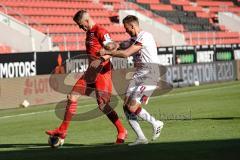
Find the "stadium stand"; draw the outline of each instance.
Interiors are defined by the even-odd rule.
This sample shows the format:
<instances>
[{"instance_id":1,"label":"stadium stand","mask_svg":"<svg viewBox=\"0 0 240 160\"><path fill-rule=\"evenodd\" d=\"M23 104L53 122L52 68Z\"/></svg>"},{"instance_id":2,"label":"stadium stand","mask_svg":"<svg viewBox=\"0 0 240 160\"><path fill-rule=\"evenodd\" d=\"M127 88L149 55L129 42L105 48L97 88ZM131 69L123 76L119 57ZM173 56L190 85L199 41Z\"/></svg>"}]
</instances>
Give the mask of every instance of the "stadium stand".
<instances>
[{"instance_id":1,"label":"stadium stand","mask_svg":"<svg viewBox=\"0 0 240 160\"><path fill-rule=\"evenodd\" d=\"M96 22L107 28L114 40L118 42L127 39L128 37L123 27L117 23L118 11L122 9L133 9L148 16L153 19L170 27L184 34L187 44L192 45L217 44L225 44L240 43L240 36L238 32L231 32L221 25L219 25L217 15L218 12L227 11L240 15L239 0L228 1L220 0L138 0L80 0L82 1L74 0L34 0L36 1L28 0L1 0L2 4L29 18L29 25L40 31L50 35L53 39L54 45L58 46L62 50L72 50L85 49L84 41L85 37L85 33L79 30L72 20L72 17L79 8L84 9L90 12ZM8 14L21 21L23 18L13 12L8 12ZM36 25L35 23L31 23L31 20L39 23L42 25ZM45 30L47 26L48 31Z\"/></svg>"},{"instance_id":2,"label":"stadium stand","mask_svg":"<svg viewBox=\"0 0 240 160\"><path fill-rule=\"evenodd\" d=\"M44 0L38 0L34 1L28 0L0 0L4 5L11 8L25 16L28 17L30 26L38 30L47 34L46 27L47 25L48 31L52 38L54 43L62 50L68 50L85 49L84 41L85 39L85 33L76 26L72 20L72 17L76 11L80 8L88 10L93 17L96 22L106 27L111 33L113 39L117 41L122 40L127 38L128 36L125 32L124 28L118 24L113 24L110 20L109 15L111 15L113 11L109 11L104 8L103 3L112 1L102 1L96 4L89 0L78 1L72 0L66 1ZM22 17L14 12L8 12L8 14L21 21L22 21ZM30 22L37 22L41 24L41 25L36 24ZM114 0L112 2L119 2Z\"/></svg>"},{"instance_id":3,"label":"stadium stand","mask_svg":"<svg viewBox=\"0 0 240 160\"><path fill-rule=\"evenodd\" d=\"M146 0L129 0L145 8L162 17L164 17L169 21L174 23L183 25L183 29L182 31L185 36L185 39L189 45L195 45L218 44L225 44L240 43L240 34L236 32L232 32L228 31L225 27L218 24L217 17L217 13L223 11L232 12L239 15L240 11L240 7L234 6L234 3L230 1L217 1L197 0L193 1L185 0L172 0L152 1L150 2ZM161 6L167 6L164 8L168 8L168 10L161 9ZM159 9L155 6L160 6L160 9Z\"/></svg>"}]
</instances>

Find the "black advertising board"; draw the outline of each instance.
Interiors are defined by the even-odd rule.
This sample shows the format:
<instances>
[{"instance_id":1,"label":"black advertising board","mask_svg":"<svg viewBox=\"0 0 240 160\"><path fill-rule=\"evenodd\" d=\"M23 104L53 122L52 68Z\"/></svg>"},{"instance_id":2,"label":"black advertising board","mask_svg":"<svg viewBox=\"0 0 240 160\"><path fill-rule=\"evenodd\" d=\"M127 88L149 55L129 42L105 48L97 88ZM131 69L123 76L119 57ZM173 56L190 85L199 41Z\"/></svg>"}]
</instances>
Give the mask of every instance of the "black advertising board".
<instances>
[{"instance_id":1,"label":"black advertising board","mask_svg":"<svg viewBox=\"0 0 240 160\"><path fill-rule=\"evenodd\" d=\"M83 72L87 69L88 65L88 56L85 51L81 51L61 52L57 51L55 52L36 52L3 54L0 54L0 78L4 78L25 77L38 75L49 74L53 73L58 74L66 73ZM158 47L158 56L160 64L168 66L175 64L174 61L175 59L176 64L207 63L218 61L223 61L240 60L240 44L234 44L232 45L215 45L191 46L162 47ZM112 61L114 69L118 69L130 67L132 66L132 57L127 59L117 58L112 58Z\"/></svg>"},{"instance_id":2,"label":"black advertising board","mask_svg":"<svg viewBox=\"0 0 240 160\"><path fill-rule=\"evenodd\" d=\"M230 45L216 45L215 52L215 60L218 61L230 61L234 59L232 46Z\"/></svg>"},{"instance_id":3,"label":"black advertising board","mask_svg":"<svg viewBox=\"0 0 240 160\"><path fill-rule=\"evenodd\" d=\"M212 62L214 61L214 46L212 45L203 45L201 46L197 46L195 47L196 51L196 59L197 63L201 63Z\"/></svg>"},{"instance_id":4,"label":"black advertising board","mask_svg":"<svg viewBox=\"0 0 240 160\"><path fill-rule=\"evenodd\" d=\"M232 47L234 55L234 59L236 60L240 60L240 44L233 44Z\"/></svg>"},{"instance_id":5,"label":"black advertising board","mask_svg":"<svg viewBox=\"0 0 240 160\"><path fill-rule=\"evenodd\" d=\"M177 48L176 46L175 53L176 63L179 64L184 64L195 63L196 61L196 55L195 48L192 46L178 46Z\"/></svg>"},{"instance_id":6,"label":"black advertising board","mask_svg":"<svg viewBox=\"0 0 240 160\"><path fill-rule=\"evenodd\" d=\"M36 74L36 64L34 58L34 53L19 53L13 54L0 54L0 78L7 78L22 77L35 76Z\"/></svg>"},{"instance_id":7,"label":"black advertising board","mask_svg":"<svg viewBox=\"0 0 240 160\"><path fill-rule=\"evenodd\" d=\"M173 47L159 47L158 50L158 55L160 63L160 64L165 65L172 65L173 63Z\"/></svg>"},{"instance_id":8,"label":"black advertising board","mask_svg":"<svg viewBox=\"0 0 240 160\"><path fill-rule=\"evenodd\" d=\"M57 74L66 73L65 61L68 59L68 52L38 52L36 56L37 74L39 75L46 74L50 74L54 73Z\"/></svg>"},{"instance_id":9,"label":"black advertising board","mask_svg":"<svg viewBox=\"0 0 240 160\"><path fill-rule=\"evenodd\" d=\"M66 60L66 73L72 73L83 72L87 69L88 65L88 56L85 51L73 51L75 52L70 52L70 58Z\"/></svg>"}]
</instances>

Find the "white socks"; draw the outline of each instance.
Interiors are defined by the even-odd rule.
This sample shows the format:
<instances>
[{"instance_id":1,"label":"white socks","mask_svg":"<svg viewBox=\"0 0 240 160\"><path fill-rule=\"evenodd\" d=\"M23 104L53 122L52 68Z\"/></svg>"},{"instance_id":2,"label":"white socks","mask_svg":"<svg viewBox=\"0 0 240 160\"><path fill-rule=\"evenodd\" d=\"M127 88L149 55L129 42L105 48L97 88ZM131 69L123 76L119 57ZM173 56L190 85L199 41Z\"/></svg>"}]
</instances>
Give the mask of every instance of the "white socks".
<instances>
[{"instance_id":1,"label":"white socks","mask_svg":"<svg viewBox=\"0 0 240 160\"><path fill-rule=\"evenodd\" d=\"M146 139L146 138L137 120L129 120L129 123L137 135L139 139Z\"/></svg>"},{"instance_id":2,"label":"white socks","mask_svg":"<svg viewBox=\"0 0 240 160\"><path fill-rule=\"evenodd\" d=\"M140 140L141 139L146 139L146 138L138 122L137 117L136 115L132 114L131 115L125 111L125 114L127 118L130 125Z\"/></svg>"},{"instance_id":3,"label":"white socks","mask_svg":"<svg viewBox=\"0 0 240 160\"><path fill-rule=\"evenodd\" d=\"M152 116L143 108L141 108L141 110L139 114L138 115L139 117L148 122L152 124L153 126L155 124L156 120L156 119Z\"/></svg>"},{"instance_id":4,"label":"white socks","mask_svg":"<svg viewBox=\"0 0 240 160\"><path fill-rule=\"evenodd\" d=\"M130 125L140 140L141 139L146 139L146 138L138 122L137 117L138 116L144 120L150 123L154 126L155 122L156 124L156 119L152 116L151 116L143 107L138 115L133 114L129 115L129 112L128 114L126 110L125 113L125 114L127 118Z\"/></svg>"}]
</instances>

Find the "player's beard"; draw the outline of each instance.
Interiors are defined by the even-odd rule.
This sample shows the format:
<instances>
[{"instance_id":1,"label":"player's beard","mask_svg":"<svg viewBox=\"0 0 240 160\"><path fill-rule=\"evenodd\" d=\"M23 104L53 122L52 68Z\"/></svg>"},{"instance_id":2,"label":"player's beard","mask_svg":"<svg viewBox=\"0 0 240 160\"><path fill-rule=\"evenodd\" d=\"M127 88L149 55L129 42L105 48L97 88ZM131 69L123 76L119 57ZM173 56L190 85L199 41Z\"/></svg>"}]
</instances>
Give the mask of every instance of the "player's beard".
<instances>
[{"instance_id":1,"label":"player's beard","mask_svg":"<svg viewBox=\"0 0 240 160\"><path fill-rule=\"evenodd\" d=\"M131 36L129 37L135 37L137 35L133 32L132 32L127 33Z\"/></svg>"},{"instance_id":2,"label":"player's beard","mask_svg":"<svg viewBox=\"0 0 240 160\"><path fill-rule=\"evenodd\" d=\"M82 29L86 32L89 30L85 27L82 27Z\"/></svg>"}]
</instances>

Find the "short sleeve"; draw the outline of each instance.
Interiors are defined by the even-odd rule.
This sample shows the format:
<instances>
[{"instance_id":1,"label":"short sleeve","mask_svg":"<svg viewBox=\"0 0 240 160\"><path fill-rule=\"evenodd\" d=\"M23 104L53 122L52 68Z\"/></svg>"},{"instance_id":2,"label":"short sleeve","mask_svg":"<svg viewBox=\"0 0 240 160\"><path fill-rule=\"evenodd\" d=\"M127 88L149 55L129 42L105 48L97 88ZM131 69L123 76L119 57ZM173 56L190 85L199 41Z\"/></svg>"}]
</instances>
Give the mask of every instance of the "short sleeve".
<instances>
[{"instance_id":1,"label":"short sleeve","mask_svg":"<svg viewBox=\"0 0 240 160\"><path fill-rule=\"evenodd\" d=\"M97 36L101 44L105 46L110 42L112 42L111 38L108 31L106 29L98 27L100 28L97 30Z\"/></svg>"},{"instance_id":2,"label":"short sleeve","mask_svg":"<svg viewBox=\"0 0 240 160\"><path fill-rule=\"evenodd\" d=\"M143 45L145 45L144 42L145 44L144 39L146 38L145 34L142 34L138 36L135 41L135 45L145 46Z\"/></svg>"}]
</instances>

